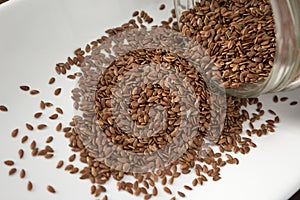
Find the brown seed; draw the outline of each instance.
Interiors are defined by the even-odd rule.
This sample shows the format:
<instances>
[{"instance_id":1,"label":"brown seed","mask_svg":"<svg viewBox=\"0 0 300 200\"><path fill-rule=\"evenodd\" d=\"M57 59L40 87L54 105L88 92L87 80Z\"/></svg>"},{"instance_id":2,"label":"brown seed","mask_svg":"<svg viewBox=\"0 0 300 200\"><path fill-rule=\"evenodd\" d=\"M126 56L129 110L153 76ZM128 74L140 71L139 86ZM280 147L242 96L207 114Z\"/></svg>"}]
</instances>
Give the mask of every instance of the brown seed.
<instances>
[{"instance_id":1,"label":"brown seed","mask_svg":"<svg viewBox=\"0 0 300 200\"><path fill-rule=\"evenodd\" d=\"M46 140L46 143L51 143L53 140L53 136L49 136Z\"/></svg>"},{"instance_id":2,"label":"brown seed","mask_svg":"<svg viewBox=\"0 0 300 200\"><path fill-rule=\"evenodd\" d=\"M44 101L40 101L40 107L43 111L46 107L45 102Z\"/></svg>"},{"instance_id":3,"label":"brown seed","mask_svg":"<svg viewBox=\"0 0 300 200\"><path fill-rule=\"evenodd\" d=\"M36 95L40 93L39 91L34 89L35 90L31 90L30 93L32 95Z\"/></svg>"},{"instance_id":4,"label":"brown seed","mask_svg":"<svg viewBox=\"0 0 300 200\"><path fill-rule=\"evenodd\" d=\"M13 166L14 165L14 161L10 160L6 160L5 162L4 160L4 164L8 166Z\"/></svg>"},{"instance_id":5,"label":"brown seed","mask_svg":"<svg viewBox=\"0 0 300 200\"><path fill-rule=\"evenodd\" d=\"M41 117L42 113L40 112L38 112L34 114L34 118L36 118L37 119Z\"/></svg>"},{"instance_id":6,"label":"brown seed","mask_svg":"<svg viewBox=\"0 0 300 200\"><path fill-rule=\"evenodd\" d=\"M163 189L165 192L171 195L172 193L172 192L169 188L165 186Z\"/></svg>"},{"instance_id":7,"label":"brown seed","mask_svg":"<svg viewBox=\"0 0 300 200\"><path fill-rule=\"evenodd\" d=\"M187 196L182 192L179 191L177 192L180 197L185 198Z\"/></svg>"},{"instance_id":8,"label":"brown seed","mask_svg":"<svg viewBox=\"0 0 300 200\"><path fill-rule=\"evenodd\" d=\"M58 96L61 92L62 89L61 88L57 88L54 92L54 95Z\"/></svg>"},{"instance_id":9,"label":"brown seed","mask_svg":"<svg viewBox=\"0 0 300 200\"><path fill-rule=\"evenodd\" d=\"M66 166L65 169L67 171L71 170L75 167L71 164L70 164Z\"/></svg>"},{"instance_id":10,"label":"brown seed","mask_svg":"<svg viewBox=\"0 0 300 200\"><path fill-rule=\"evenodd\" d=\"M280 120L279 116L276 116L274 120L275 123L279 123L280 121Z\"/></svg>"},{"instance_id":11,"label":"brown seed","mask_svg":"<svg viewBox=\"0 0 300 200\"><path fill-rule=\"evenodd\" d=\"M52 114L49 118L49 119L54 120L58 118L58 114L54 113L56 114Z\"/></svg>"},{"instance_id":12,"label":"brown seed","mask_svg":"<svg viewBox=\"0 0 300 200\"><path fill-rule=\"evenodd\" d=\"M19 133L19 129L15 129L11 132L11 136L14 138L17 137L18 133Z\"/></svg>"},{"instance_id":13,"label":"brown seed","mask_svg":"<svg viewBox=\"0 0 300 200\"><path fill-rule=\"evenodd\" d=\"M281 98L280 99L281 102L286 102L288 99L288 97L283 97Z\"/></svg>"},{"instance_id":14,"label":"brown seed","mask_svg":"<svg viewBox=\"0 0 300 200\"><path fill-rule=\"evenodd\" d=\"M157 188L154 186L152 190L152 194L153 196L157 196L158 192Z\"/></svg>"},{"instance_id":15,"label":"brown seed","mask_svg":"<svg viewBox=\"0 0 300 200\"><path fill-rule=\"evenodd\" d=\"M276 95L274 96L273 97L273 102L276 103L279 101L278 96Z\"/></svg>"},{"instance_id":16,"label":"brown seed","mask_svg":"<svg viewBox=\"0 0 300 200\"><path fill-rule=\"evenodd\" d=\"M48 153L47 152L44 148L42 151L41 149L38 153L39 156L44 156Z\"/></svg>"},{"instance_id":17,"label":"brown seed","mask_svg":"<svg viewBox=\"0 0 300 200\"><path fill-rule=\"evenodd\" d=\"M54 105L50 102L45 102L45 106L48 107L52 107Z\"/></svg>"},{"instance_id":18,"label":"brown seed","mask_svg":"<svg viewBox=\"0 0 300 200\"><path fill-rule=\"evenodd\" d=\"M27 185L27 189L28 191L32 191L33 187L32 182L30 181L28 181Z\"/></svg>"},{"instance_id":19,"label":"brown seed","mask_svg":"<svg viewBox=\"0 0 300 200\"><path fill-rule=\"evenodd\" d=\"M108 198L106 194L102 199L103 200L108 200Z\"/></svg>"},{"instance_id":20,"label":"brown seed","mask_svg":"<svg viewBox=\"0 0 300 200\"><path fill-rule=\"evenodd\" d=\"M62 127L62 123L60 123L56 126L56 130L57 132L61 131Z\"/></svg>"},{"instance_id":21,"label":"brown seed","mask_svg":"<svg viewBox=\"0 0 300 200\"><path fill-rule=\"evenodd\" d=\"M55 78L53 77L52 76L49 80L48 84L50 84L50 85L54 83L55 82Z\"/></svg>"},{"instance_id":22,"label":"brown seed","mask_svg":"<svg viewBox=\"0 0 300 200\"><path fill-rule=\"evenodd\" d=\"M139 11L134 11L132 15L132 17L135 17L139 15Z\"/></svg>"},{"instance_id":23,"label":"brown seed","mask_svg":"<svg viewBox=\"0 0 300 200\"><path fill-rule=\"evenodd\" d=\"M20 85L20 89L24 91L29 91L30 89L30 87L26 85L22 85L21 87Z\"/></svg>"},{"instance_id":24,"label":"brown seed","mask_svg":"<svg viewBox=\"0 0 300 200\"><path fill-rule=\"evenodd\" d=\"M90 189L92 196L94 194L96 190L96 186L94 185L92 185Z\"/></svg>"},{"instance_id":25,"label":"brown seed","mask_svg":"<svg viewBox=\"0 0 300 200\"><path fill-rule=\"evenodd\" d=\"M31 124L27 123L25 124L27 129L31 131L35 130L34 129L34 128Z\"/></svg>"},{"instance_id":26,"label":"brown seed","mask_svg":"<svg viewBox=\"0 0 300 200\"><path fill-rule=\"evenodd\" d=\"M15 168L13 168L9 170L9 174L10 176L16 173L17 169Z\"/></svg>"},{"instance_id":27,"label":"brown seed","mask_svg":"<svg viewBox=\"0 0 300 200\"><path fill-rule=\"evenodd\" d=\"M269 109L268 112L272 115L276 115L276 113L272 110Z\"/></svg>"},{"instance_id":28,"label":"brown seed","mask_svg":"<svg viewBox=\"0 0 300 200\"><path fill-rule=\"evenodd\" d=\"M37 141L33 140L30 145L30 149L33 150L36 148L36 142Z\"/></svg>"},{"instance_id":29,"label":"brown seed","mask_svg":"<svg viewBox=\"0 0 300 200\"><path fill-rule=\"evenodd\" d=\"M49 185L48 184L47 189L50 193L56 193L56 191L53 186Z\"/></svg>"},{"instance_id":30,"label":"brown seed","mask_svg":"<svg viewBox=\"0 0 300 200\"><path fill-rule=\"evenodd\" d=\"M62 160L61 160L57 163L56 168L59 169L64 165L64 161Z\"/></svg>"},{"instance_id":31,"label":"brown seed","mask_svg":"<svg viewBox=\"0 0 300 200\"><path fill-rule=\"evenodd\" d=\"M24 150L23 149L19 149L18 154L20 159L22 159L24 155Z\"/></svg>"},{"instance_id":32,"label":"brown seed","mask_svg":"<svg viewBox=\"0 0 300 200\"><path fill-rule=\"evenodd\" d=\"M297 101L293 101L289 104L292 106L294 106L298 104L298 102Z\"/></svg>"},{"instance_id":33,"label":"brown seed","mask_svg":"<svg viewBox=\"0 0 300 200\"><path fill-rule=\"evenodd\" d=\"M0 111L5 112L9 111L8 110L8 108L6 106L2 105L0 105Z\"/></svg>"},{"instance_id":34,"label":"brown seed","mask_svg":"<svg viewBox=\"0 0 300 200\"><path fill-rule=\"evenodd\" d=\"M160 10L164 10L166 6L164 5L166 4L161 4L159 8Z\"/></svg>"},{"instance_id":35,"label":"brown seed","mask_svg":"<svg viewBox=\"0 0 300 200\"><path fill-rule=\"evenodd\" d=\"M28 140L28 136L26 135L22 137L21 142L22 143L24 143Z\"/></svg>"},{"instance_id":36,"label":"brown seed","mask_svg":"<svg viewBox=\"0 0 300 200\"><path fill-rule=\"evenodd\" d=\"M47 145L46 144L45 149L48 153L49 152L53 153L54 151L54 150L51 146Z\"/></svg>"},{"instance_id":37,"label":"brown seed","mask_svg":"<svg viewBox=\"0 0 300 200\"><path fill-rule=\"evenodd\" d=\"M55 155L51 154L46 154L44 157L47 159L50 159Z\"/></svg>"},{"instance_id":38,"label":"brown seed","mask_svg":"<svg viewBox=\"0 0 300 200\"><path fill-rule=\"evenodd\" d=\"M78 173L79 170L80 169L76 167L74 168L70 171L71 174L75 174Z\"/></svg>"},{"instance_id":39,"label":"brown seed","mask_svg":"<svg viewBox=\"0 0 300 200\"><path fill-rule=\"evenodd\" d=\"M190 186L184 185L184 187L186 190L190 190L191 192L192 188Z\"/></svg>"},{"instance_id":40,"label":"brown seed","mask_svg":"<svg viewBox=\"0 0 300 200\"><path fill-rule=\"evenodd\" d=\"M63 132L67 133L67 132L71 131L71 127L65 127L64 129L63 127Z\"/></svg>"},{"instance_id":41,"label":"brown seed","mask_svg":"<svg viewBox=\"0 0 300 200\"><path fill-rule=\"evenodd\" d=\"M20 172L20 178L23 179L26 175L26 173L24 169L23 168Z\"/></svg>"},{"instance_id":42,"label":"brown seed","mask_svg":"<svg viewBox=\"0 0 300 200\"><path fill-rule=\"evenodd\" d=\"M48 126L45 124L39 124L37 127L38 130L42 130L46 128Z\"/></svg>"},{"instance_id":43,"label":"brown seed","mask_svg":"<svg viewBox=\"0 0 300 200\"><path fill-rule=\"evenodd\" d=\"M76 154L74 154L69 157L69 162L73 162L75 159L76 158Z\"/></svg>"},{"instance_id":44,"label":"brown seed","mask_svg":"<svg viewBox=\"0 0 300 200\"><path fill-rule=\"evenodd\" d=\"M58 114L63 114L63 110L59 107L57 107L56 110L56 112L60 113Z\"/></svg>"},{"instance_id":45,"label":"brown seed","mask_svg":"<svg viewBox=\"0 0 300 200\"><path fill-rule=\"evenodd\" d=\"M38 148L34 148L36 149L33 149L31 153L33 157L37 156L39 152Z\"/></svg>"},{"instance_id":46,"label":"brown seed","mask_svg":"<svg viewBox=\"0 0 300 200\"><path fill-rule=\"evenodd\" d=\"M68 75L67 78L72 80L76 79L76 76L71 74L72 75Z\"/></svg>"}]
</instances>

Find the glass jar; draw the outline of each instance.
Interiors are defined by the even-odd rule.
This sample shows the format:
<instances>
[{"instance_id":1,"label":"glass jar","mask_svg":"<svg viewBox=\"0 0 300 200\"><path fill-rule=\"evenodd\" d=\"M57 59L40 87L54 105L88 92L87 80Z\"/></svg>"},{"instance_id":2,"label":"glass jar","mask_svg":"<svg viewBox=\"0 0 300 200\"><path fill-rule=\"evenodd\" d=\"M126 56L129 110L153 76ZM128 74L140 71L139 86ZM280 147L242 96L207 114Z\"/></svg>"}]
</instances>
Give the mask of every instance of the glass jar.
<instances>
[{"instance_id":1,"label":"glass jar","mask_svg":"<svg viewBox=\"0 0 300 200\"><path fill-rule=\"evenodd\" d=\"M270 0L273 12L276 28L276 51L274 63L271 72L268 77L268 78L261 82L244 84L237 88L226 90L228 94L241 97L255 97L267 93L273 93L295 89L300 87L300 0ZM198 0L174 0L174 5L177 17L178 19L182 12L187 9L192 8Z\"/></svg>"}]
</instances>

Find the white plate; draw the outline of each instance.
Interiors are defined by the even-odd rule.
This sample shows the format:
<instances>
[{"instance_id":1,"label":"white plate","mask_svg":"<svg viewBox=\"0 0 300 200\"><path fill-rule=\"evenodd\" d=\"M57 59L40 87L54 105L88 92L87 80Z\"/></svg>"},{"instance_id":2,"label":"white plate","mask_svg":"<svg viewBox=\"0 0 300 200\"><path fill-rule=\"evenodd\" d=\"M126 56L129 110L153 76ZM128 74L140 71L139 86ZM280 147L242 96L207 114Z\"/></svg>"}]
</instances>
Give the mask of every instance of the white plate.
<instances>
[{"instance_id":1,"label":"white plate","mask_svg":"<svg viewBox=\"0 0 300 200\"><path fill-rule=\"evenodd\" d=\"M68 142L64 137L53 130L56 124L48 122L48 130L40 132L30 132L26 130L24 125L27 121L37 126L38 121L34 119L32 114L39 110L39 100L49 100L64 108L65 114L59 119L65 123L70 121L73 111L69 92L72 87L73 83L62 78L58 79L54 86L49 86L47 83L50 76L55 75L54 66L57 62L64 61L76 48L85 46L85 44L103 35L105 29L119 25L128 20L134 10L145 9L159 21L169 13L157 10L162 1L156 0L115 0L111 1L97 0L74 1L70 0L13 0L0 6L0 57L1 61L0 98L0 104L8 105L9 113L0 113L0 189L0 199L49 199L53 200L70 199L79 200L96 199L89 194L90 181L82 181L78 179L78 175L70 175L63 170L55 169L57 161L61 159L66 160L71 151L67 146ZM281 122L275 134L259 138L253 138L259 147L251 151L250 155L238 156L241 163L237 166L227 166L221 170L222 179L218 182L209 181L204 187L199 187L188 193L188 199L237 199L265 199L288 199L300 186L300 135L299 130L300 106L289 107L287 103L275 105L270 101L271 95L262 97L265 106L276 110L281 118ZM30 157L29 144L33 138L37 140L38 144L42 145L49 134L55 135L53 145L56 151L56 156L51 160L45 160L41 158L34 158ZM18 170L24 168L27 172L26 178L22 180L16 175L11 177L7 175L9 168L2 163L7 159L15 159ZM110 200L127 199L143 199L130 196L124 192L116 192L114 181L108 184L108 195ZM32 96L20 91L18 87L23 84L27 84L42 91L41 95ZM190 183L193 176L186 176L176 182L174 188L182 188L183 184ZM295 100L300 100L299 95L300 89L296 91L279 95L286 95ZM62 95L54 98L52 94L55 88L60 86L64 88ZM48 183L56 187L57 195L50 194L45 190ZM16 128L20 128L20 133L17 139L11 139L10 132ZM34 188L31 193L26 190L27 180L33 181ZM25 156L23 160L19 160L17 153L19 148L24 148ZM29 142L20 145L20 139L23 134L29 135ZM161 193L156 199L168 199L172 197ZM172 3L167 1L167 10L171 9ZM45 117L39 121L45 121ZM54 111L49 110L48 114Z\"/></svg>"}]
</instances>

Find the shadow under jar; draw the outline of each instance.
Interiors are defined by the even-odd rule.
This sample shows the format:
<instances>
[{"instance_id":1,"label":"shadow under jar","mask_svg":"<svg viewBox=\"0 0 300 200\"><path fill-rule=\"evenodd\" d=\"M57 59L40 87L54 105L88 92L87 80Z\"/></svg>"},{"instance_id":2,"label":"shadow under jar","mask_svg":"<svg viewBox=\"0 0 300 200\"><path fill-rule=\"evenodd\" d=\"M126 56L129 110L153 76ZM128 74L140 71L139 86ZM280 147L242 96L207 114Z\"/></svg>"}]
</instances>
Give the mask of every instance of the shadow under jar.
<instances>
[{"instance_id":1,"label":"shadow under jar","mask_svg":"<svg viewBox=\"0 0 300 200\"><path fill-rule=\"evenodd\" d=\"M268 93L274 93L282 91L292 90L300 87L300 0L270 0L271 7L272 7L275 25L276 41L276 51L273 65L270 73L265 79L252 83L244 83L235 88L227 88L226 91L229 94L240 97L254 97ZM200 2L204 0L173 0L178 22L182 12L189 9L193 8L197 2ZM240 2L250 1L248 0L240 0ZM218 2L222 0L214 0Z\"/></svg>"}]
</instances>

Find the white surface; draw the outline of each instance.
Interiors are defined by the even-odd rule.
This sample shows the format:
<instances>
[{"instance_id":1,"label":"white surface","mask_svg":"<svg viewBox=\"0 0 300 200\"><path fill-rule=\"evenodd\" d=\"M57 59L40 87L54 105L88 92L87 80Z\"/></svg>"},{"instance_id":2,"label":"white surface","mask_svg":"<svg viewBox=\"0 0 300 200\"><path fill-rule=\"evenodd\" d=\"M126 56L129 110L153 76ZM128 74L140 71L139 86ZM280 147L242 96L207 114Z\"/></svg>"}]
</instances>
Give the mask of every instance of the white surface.
<instances>
[{"instance_id":1,"label":"white surface","mask_svg":"<svg viewBox=\"0 0 300 200\"><path fill-rule=\"evenodd\" d=\"M71 151L67 146L68 142L61 134L54 132L55 123L46 122L51 126L46 130L41 132L27 132L24 126L25 121L37 125L38 121L33 118L33 113L39 110L39 100L48 100L64 108L65 114L58 120L68 123L72 116L72 103L68 89L72 88L73 82L61 78L52 86L46 85L50 76L55 75L54 68L55 63L65 60L77 48L103 35L105 29L119 25L128 20L134 10L146 9L155 18L164 17L168 12L157 11L161 1L157 0L114 0L110 1L96 0L75 1L71 0L13 0L0 6L0 53L1 65L0 94L0 104L8 105L9 113L0 113L0 199L11 200L20 199L43 200L57 200L66 199L80 200L95 199L89 193L90 182L78 180L78 175L70 175L63 170L55 169L57 161L61 159L66 160ZM294 193L300 186L300 135L299 130L300 106L289 107L287 103L276 105L271 103L270 96L264 96L265 108L271 107L279 113L281 120L276 133L269 136L254 139L258 146L249 155L239 156L240 166L227 166L221 170L222 181L216 182L210 181L203 187L198 187L189 193L188 199L230 199L234 200L247 199L262 199L266 200L281 199L286 199ZM55 139L52 145L56 151L55 157L51 160L46 160L42 158L32 158L29 149L29 144L34 137L42 147L45 140L49 134L54 135ZM3 161L7 159L15 159L18 171L23 168L27 171L27 179L21 180L17 174L11 177L7 175L9 167L3 165ZM108 195L110 200L127 199L143 199L133 197L124 192L115 192L115 182L110 182L108 188ZM40 95L32 96L20 91L18 87L23 84L27 84L42 91ZM191 176L187 176L176 181L175 188L182 188L183 184L191 182ZM54 98L52 94L55 88L60 86L64 88L62 96ZM48 193L45 188L49 184L54 185L58 193L54 195ZM17 139L11 139L10 132L17 127L21 130ZM300 100L299 90L287 94L291 99ZM28 179L33 182L35 189L31 192L27 192L26 187ZM24 148L25 156L23 160L19 160L17 153L19 148ZM20 144L20 139L26 133L30 139L26 144ZM170 199L171 196L163 195L156 198L161 200ZM171 1L167 1L168 11L171 7ZM40 121L48 121L45 116ZM55 111L49 110L48 115Z\"/></svg>"}]
</instances>

